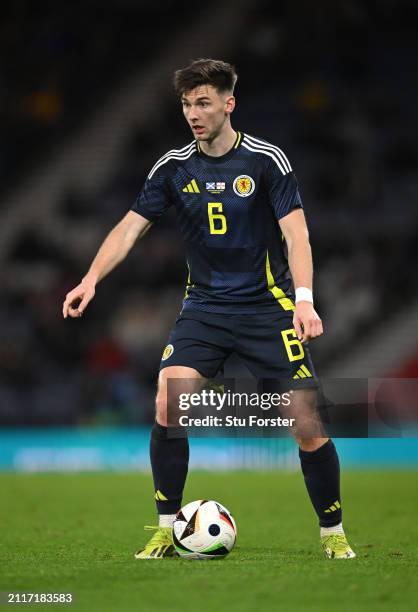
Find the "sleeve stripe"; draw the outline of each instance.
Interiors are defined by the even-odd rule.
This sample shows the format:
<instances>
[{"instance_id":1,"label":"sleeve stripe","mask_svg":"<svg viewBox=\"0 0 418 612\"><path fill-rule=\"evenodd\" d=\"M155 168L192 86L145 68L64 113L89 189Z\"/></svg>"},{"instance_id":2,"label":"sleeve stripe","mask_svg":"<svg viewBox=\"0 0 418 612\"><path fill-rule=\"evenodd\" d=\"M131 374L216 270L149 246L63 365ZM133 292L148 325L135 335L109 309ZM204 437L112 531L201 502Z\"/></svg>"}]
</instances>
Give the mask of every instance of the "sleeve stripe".
<instances>
[{"instance_id":1,"label":"sleeve stripe","mask_svg":"<svg viewBox=\"0 0 418 612\"><path fill-rule=\"evenodd\" d=\"M260 146L264 147L269 150L275 151L286 169L290 172L292 169L290 163L283 151L279 148L274 145L262 141L254 137L245 134L245 137L249 143L255 146Z\"/></svg>"},{"instance_id":2,"label":"sleeve stripe","mask_svg":"<svg viewBox=\"0 0 418 612\"><path fill-rule=\"evenodd\" d=\"M151 179L156 170L166 163L172 159L183 160L187 159L188 158L195 153L195 148L193 148L189 151L187 151L181 154L176 155L174 154L167 156L169 157L161 158L155 165L149 174L147 178L147 179Z\"/></svg>"},{"instance_id":3,"label":"sleeve stripe","mask_svg":"<svg viewBox=\"0 0 418 612\"><path fill-rule=\"evenodd\" d=\"M189 151L190 150L194 147L196 146L196 141L193 141L181 149L175 149L171 150L166 153L159 159L157 161L152 168L149 175L153 174L154 168L163 160L169 156L173 154L182 154Z\"/></svg>"},{"instance_id":4,"label":"sleeve stripe","mask_svg":"<svg viewBox=\"0 0 418 612\"><path fill-rule=\"evenodd\" d=\"M268 156L272 159L273 159L276 164L279 168L283 175L285 175L289 172L287 170L283 168L278 159L274 154L265 149L258 148L254 148L247 143L244 137L244 139L241 146L242 146L253 152L262 153Z\"/></svg>"}]
</instances>

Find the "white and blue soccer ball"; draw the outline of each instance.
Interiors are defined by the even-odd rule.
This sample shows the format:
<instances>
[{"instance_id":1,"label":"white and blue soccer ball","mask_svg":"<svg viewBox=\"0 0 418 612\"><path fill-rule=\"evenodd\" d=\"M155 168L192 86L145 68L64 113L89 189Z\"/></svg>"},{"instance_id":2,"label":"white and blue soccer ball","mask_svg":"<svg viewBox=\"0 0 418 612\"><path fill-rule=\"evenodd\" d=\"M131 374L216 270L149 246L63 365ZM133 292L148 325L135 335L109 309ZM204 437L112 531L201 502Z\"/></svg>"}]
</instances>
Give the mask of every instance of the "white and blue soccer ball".
<instances>
[{"instance_id":1,"label":"white and blue soccer ball","mask_svg":"<svg viewBox=\"0 0 418 612\"><path fill-rule=\"evenodd\" d=\"M231 551L235 544L237 531L235 522L229 510L218 502L211 500L199 500L186 504L177 514L173 526L173 541L176 552L183 558L192 559L206 559L223 558Z\"/></svg>"}]
</instances>

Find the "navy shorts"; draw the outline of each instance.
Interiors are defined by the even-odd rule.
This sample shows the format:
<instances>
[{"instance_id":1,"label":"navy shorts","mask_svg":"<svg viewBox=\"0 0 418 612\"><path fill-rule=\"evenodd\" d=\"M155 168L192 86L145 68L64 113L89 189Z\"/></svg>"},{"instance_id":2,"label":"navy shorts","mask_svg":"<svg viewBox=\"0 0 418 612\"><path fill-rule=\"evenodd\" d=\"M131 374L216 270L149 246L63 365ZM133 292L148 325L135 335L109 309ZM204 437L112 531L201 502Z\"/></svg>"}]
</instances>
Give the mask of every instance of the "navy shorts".
<instances>
[{"instance_id":1,"label":"navy shorts","mask_svg":"<svg viewBox=\"0 0 418 612\"><path fill-rule=\"evenodd\" d=\"M168 343L163 352L160 369L172 366L185 366L193 368L207 378L214 378L223 368L225 362L230 356L235 354L254 377L258 379L284 379L292 382L292 388L307 387L318 387L317 381L307 343L302 345L297 338L293 325L293 314L222 315L188 310L179 316L169 336Z\"/></svg>"}]
</instances>

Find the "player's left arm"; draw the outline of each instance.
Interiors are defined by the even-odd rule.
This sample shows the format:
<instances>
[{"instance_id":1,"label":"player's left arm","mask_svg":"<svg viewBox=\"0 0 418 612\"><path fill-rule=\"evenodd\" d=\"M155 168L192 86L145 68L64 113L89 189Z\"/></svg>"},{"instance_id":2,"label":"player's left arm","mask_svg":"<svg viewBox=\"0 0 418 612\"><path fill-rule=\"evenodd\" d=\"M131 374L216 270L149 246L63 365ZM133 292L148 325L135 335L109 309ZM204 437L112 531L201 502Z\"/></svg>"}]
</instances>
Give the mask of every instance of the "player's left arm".
<instances>
[{"instance_id":1,"label":"player's left arm","mask_svg":"<svg viewBox=\"0 0 418 612\"><path fill-rule=\"evenodd\" d=\"M309 238L309 234L304 213L302 208L296 208L283 217L279 221L279 225L287 245L289 266L295 288L304 287L312 291L313 281L313 268L312 253ZM319 336L323 333L323 326L321 320L310 301L303 300L296 302L293 322L298 338L302 343Z\"/></svg>"}]
</instances>

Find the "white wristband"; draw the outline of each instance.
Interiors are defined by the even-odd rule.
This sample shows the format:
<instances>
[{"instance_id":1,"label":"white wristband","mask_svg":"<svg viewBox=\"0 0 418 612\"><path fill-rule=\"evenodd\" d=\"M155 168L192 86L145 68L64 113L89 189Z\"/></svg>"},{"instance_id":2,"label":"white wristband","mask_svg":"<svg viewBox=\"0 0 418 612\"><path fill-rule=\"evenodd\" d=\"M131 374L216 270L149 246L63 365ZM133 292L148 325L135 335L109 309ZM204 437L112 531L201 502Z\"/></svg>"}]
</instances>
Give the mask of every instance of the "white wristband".
<instances>
[{"instance_id":1,"label":"white wristband","mask_svg":"<svg viewBox=\"0 0 418 612\"><path fill-rule=\"evenodd\" d=\"M312 292L309 288L303 287L298 287L296 290L295 295L296 295L295 299L295 303L297 303L301 301L307 301L312 303L313 305L313 296Z\"/></svg>"}]
</instances>

